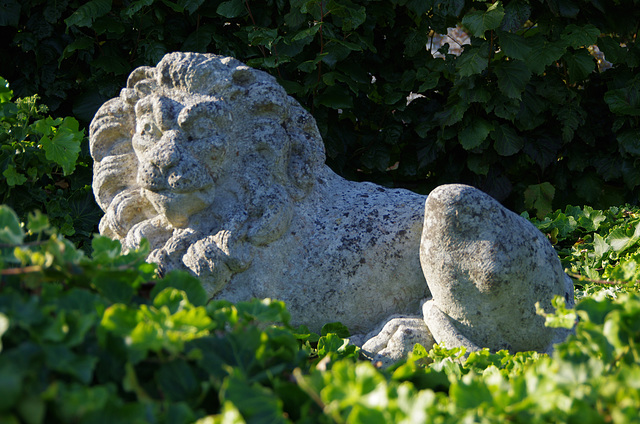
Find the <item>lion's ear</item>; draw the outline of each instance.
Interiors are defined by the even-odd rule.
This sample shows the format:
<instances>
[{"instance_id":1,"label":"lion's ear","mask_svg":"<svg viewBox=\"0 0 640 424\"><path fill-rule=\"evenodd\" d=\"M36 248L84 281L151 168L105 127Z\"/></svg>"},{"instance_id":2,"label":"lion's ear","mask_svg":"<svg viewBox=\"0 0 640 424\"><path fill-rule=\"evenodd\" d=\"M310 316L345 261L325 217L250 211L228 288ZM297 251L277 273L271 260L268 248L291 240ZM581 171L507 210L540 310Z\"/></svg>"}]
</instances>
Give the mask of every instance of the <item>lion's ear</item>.
<instances>
[{"instance_id":1,"label":"lion's ear","mask_svg":"<svg viewBox=\"0 0 640 424\"><path fill-rule=\"evenodd\" d=\"M131 107L120 98L114 98L103 104L96 114L90 125L90 151L93 158L97 162L101 161L108 156L128 153L132 151L131 142L135 125L133 118Z\"/></svg>"},{"instance_id":2,"label":"lion's ear","mask_svg":"<svg viewBox=\"0 0 640 424\"><path fill-rule=\"evenodd\" d=\"M127 80L127 88L134 88L136 84L140 81L151 78L155 77L155 68L148 66L143 66L135 69L131 73Z\"/></svg>"}]
</instances>

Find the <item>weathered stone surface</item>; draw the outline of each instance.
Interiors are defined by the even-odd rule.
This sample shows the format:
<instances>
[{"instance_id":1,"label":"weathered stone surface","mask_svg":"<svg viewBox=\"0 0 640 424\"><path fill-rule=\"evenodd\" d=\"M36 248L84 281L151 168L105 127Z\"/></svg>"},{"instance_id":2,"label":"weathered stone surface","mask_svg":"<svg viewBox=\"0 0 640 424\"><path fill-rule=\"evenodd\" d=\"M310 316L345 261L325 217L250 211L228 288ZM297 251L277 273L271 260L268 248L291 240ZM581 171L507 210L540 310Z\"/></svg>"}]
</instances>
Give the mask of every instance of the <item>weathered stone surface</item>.
<instances>
[{"instance_id":1,"label":"weathered stone surface","mask_svg":"<svg viewBox=\"0 0 640 424\"><path fill-rule=\"evenodd\" d=\"M285 300L296 324L304 324L317 331L327 322L340 321L354 332L365 333L390 315L399 313L420 315L420 302L429 295L418 259L425 197L405 190L391 190L371 184L346 181L325 166L324 146L313 118L266 73L249 68L234 59L202 54L175 53L167 55L156 67L135 69L120 96L104 104L91 124L91 148L95 163L94 191L101 207L107 212L99 227L102 233L121 240L126 248L136 248L144 236L150 240L153 250L149 259L160 264L161 270L187 269L200 277L211 296L235 301L267 297Z\"/></svg>"},{"instance_id":2,"label":"weathered stone surface","mask_svg":"<svg viewBox=\"0 0 640 424\"><path fill-rule=\"evenodd\" d=\"M179 268L198 275L211 297L235 301L272 297L287 302L294 325L303 324L318 332L324 323L339 321L348 326L373 357L398 358L411 349L416 340L428 346L433 341L470 340L469 346L528 348L545 347L549 338L529 308L537 299L545 301L565 282L556 255L541 246L541 236L529 227L498 224L509 215L474 189L464 188L459 213L466 216L454 221L452 209L442 204L442 190L429 197L425 219L425 197L408 191L343 180L325 165L324 146L313 118L266 73L251 69L234 59L209 54L175 53L166 55L157 66L134 69L119 97L106 102L97 113L90 127L90 150L95 161L93 189L98 203L106 213L100 224L101 233L120 240L127 249L138 247L145 237L153 249L148 259L157 263L162 272ZM448 235L452 222L479 223L479 230ZM430 288L434 297L425 307L426 328L420 305L430 298ZM488 225L495 226L490 238L481 229ZM429 288L420 265L421 253L429 281ZM538 272L550 280L534 279ZM453 262L464 259L462 268Z\"/></svg>"},{"instance_id":3,"label":"weathered stone surface","mask_svg":"<svg viewBox=\"0 0 640 424\"><path fill-rule=\"evenodd\" d=\"M539 301L545 309L552 310L550 302L554 295L563 295L569 305L573 306L573 285L564 272L554 249L545 237L528 221L505 208L489 196L471 187L463 185L446 185L439 187L430 193L426 203L425 217L420 256L426 279L433 298L425 304L423 309L425 320L435 339L452 347L461 345L473 350L485 347L515 351L531 350L546 351L556 339L558 331L544 326L544 318L536 315L535 303Z\"/></svg>"}]
</instances>

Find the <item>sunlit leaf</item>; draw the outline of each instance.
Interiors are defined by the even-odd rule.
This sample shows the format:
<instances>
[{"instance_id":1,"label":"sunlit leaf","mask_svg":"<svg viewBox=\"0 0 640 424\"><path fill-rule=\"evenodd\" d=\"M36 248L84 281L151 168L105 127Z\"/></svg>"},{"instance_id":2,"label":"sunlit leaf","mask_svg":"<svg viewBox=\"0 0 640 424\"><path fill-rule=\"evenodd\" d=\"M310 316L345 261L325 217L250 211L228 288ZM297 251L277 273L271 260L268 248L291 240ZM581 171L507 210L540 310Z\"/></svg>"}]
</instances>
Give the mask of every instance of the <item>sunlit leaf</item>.
<instances>
[{"instance_id":1,"label":"sunlit leaf","mask_svg":"<svg viewBox=\"0 0 640 424\"><path fill-rule=\"evenodd\" d=\"M5 205L0 205L0 243L4 243L12 245L17 245L22 244L25 236L24 231L21 226L17 215L11 208Z\"/></svg>"}]
</instances>

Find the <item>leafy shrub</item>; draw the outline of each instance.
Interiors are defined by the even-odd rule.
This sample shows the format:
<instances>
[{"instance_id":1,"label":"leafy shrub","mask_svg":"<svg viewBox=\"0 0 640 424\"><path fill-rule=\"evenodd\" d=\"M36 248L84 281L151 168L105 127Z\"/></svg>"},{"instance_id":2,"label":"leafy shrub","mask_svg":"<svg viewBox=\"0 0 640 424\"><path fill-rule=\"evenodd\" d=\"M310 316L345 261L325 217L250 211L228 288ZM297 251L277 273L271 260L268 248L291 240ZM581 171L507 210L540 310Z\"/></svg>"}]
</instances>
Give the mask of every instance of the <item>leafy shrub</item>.
<instances>
[{"instance_id":1,"label":"leafy shrub","mask_svg":"<svg viewBox=\"0 0 640 424\"><path fill-rule=\"evenodd\" d=\"M555 246L562 262L572 276L577 279L578 287L584 290L579 295L602 291L602 285L609 286L607 290L612 293L629 290L637 291L640 287L640 208L628 206L612 207L607 210L595 210L587 205L583 208L568 206L564 211L558 210L541 220L535 218L531 220L537 228L546 234Z\"/></svg>"},{"instance_id":2,"label":"leafy shrub","mask_svg":"<svg viewBox=\"0 0 640 424\"><path fill-rule=\"evenodd\" d=\"M294 329L288 325L289 316L282 302L265 300L233 304L222 301L210 302L198 280L186 273L174 272L159 281L153 265L145 263L149 245L123 255L118 242L99 236L94 238L92 258L87 257L66 240L58 237L42 215L32 215L24 230L14 212L6 206L0 206L0 338L0 422L109 422L149 422L186 423L208 414L215 414L226 401L235 404L247 419L281 421L285 411L293 418L314 407L297 404L299 399L308 400L302 391L286 377L297 367L308 368L319 356L337 359L357 356L357 348L329 331L345 331L339 324L328 325L322 336L311 333L304 327Z\"/></svg>"},{"instance_id":3,"label":"leafy shrub","mask_svg":"<svg viewBox=\"0 0 640 424\"><path fill-rule=\"evenodd\" d=\"M78 121L72 117L54 119L45 115L48 111L47 107L38 103L38 95L15 99L7 81L0 77L0 172L4 178L0 182L0 203L9 205L16 211L22 220L26 220L28 213L37 210L45 212L53 224L64 236L71 236L77 244L90 240L100 213L93 199L91 188L88 184L91 173L91 161L87 151L81 152L81 144L85 139L84 133L80 130Z\"/></svg>"},{"instance_id":4,"label":"leafy shrub","mask_svg":"<svg viewBox=\"0 0 640 424\"><path fill-rule=\"evenodd\" d=\"M614 296L595 293L581 300L575 311L566 311L560 301L556 314L546 314L549 323L571 327L579 316L576 334L558 346L552 356L529 352L471 352L465 360L463 350L434 346L429 350L417 344L410 358L382 371L367 361L358 361L358 348L348 344L346 328L336 323L326 325L320 336L303 328L291 328L284 303L268 300L255 300L234 305L224 301L209 301L198 280L184 273L171 273L159 280L154 266L145 262L149 246L122 255L119 243L97 235L91 259L63 238L59 238L44 216L34 213L22 227L13 211L0 205L0 421L11 423L118 423L319 422L323 423L528 422L633 423L640 405L640 295L632 286ZM588 210L591 222L598 221L601 229L619 225L616 213Z\"/></svg>"},{"instance_id":5,"label":"leafy shrub","mask_svg":"<svg viewBox=\"0 0 640 424\"><path fill-rule=\"evenodd\" d=\"M115 96L134 66L153 65L167 52L176 50L220 53L233 56L272 73L317 118L327 149L330 166L348 178L413 189L425 193L441 183L468 182L488 192L514 209L533 211L540 217L565 204L588 204L599 207L636 202L640 180L637 119L640 55L636 35L640 11L637 0L606 2L587 0L532 1L396 0L381 2L358 0L174 1L145 0L114 2L103 0L54 2L8 0L0 15L0 37L10 41L0 48L2 55L13 59L0 64L0 73L13 82L20 95L39 93L58 114L73 114L86 123L103 100ZM471 40L459 57L449 53L448 43L439 49L443 59L430 53L434 37L461 23ZM596 46L610 64L600 72L592 47Z\"/></svg>"}]
</instances>

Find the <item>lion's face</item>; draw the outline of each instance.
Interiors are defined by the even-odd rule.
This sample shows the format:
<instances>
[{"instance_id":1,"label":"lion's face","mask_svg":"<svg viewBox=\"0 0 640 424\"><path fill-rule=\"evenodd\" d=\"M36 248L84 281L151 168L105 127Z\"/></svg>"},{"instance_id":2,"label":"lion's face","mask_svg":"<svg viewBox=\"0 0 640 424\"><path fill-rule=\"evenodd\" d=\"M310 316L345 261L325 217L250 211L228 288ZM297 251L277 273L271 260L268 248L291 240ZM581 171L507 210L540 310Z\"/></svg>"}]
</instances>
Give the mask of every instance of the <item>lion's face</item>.
<instances>
[{"instance_id":1,"label":"lion's face","mask_svg":"<svg viewBox=\"0 0 640 424\"><path fill-rule=\"evenodd\" d=\"M209 54L168 53L156 67L142 67L133 71L119 97L108 101L97 113L91 125L90 143L94 164L94 193L99 204L106 213L100 224L101 233L121 240L126 249L137 248L144 237L151 242L153 261L165 263L167 269L189 262L189 269L203 269L202 274L224 264L232 272L241 272L250 262L251 249L265 246L282 236L291 222L295 205L310 194L325 160L324 147L314 120L270 75L247 67L234 59ZM190 247L200 239L206 248L206 259L190 251Z\"/></svg>"},{"instance_id":2,"label":"lion's face","mask_svg":"<svg viewBox=\"0 0 640 424\"><path fill-rule=\"evenodd\" d=\"M135 104L136 128L132 141L133 147L140 164L137 175L137 182L141 188L142 196L149 200L157 212L165 216L174 227L182 227L186 226L190 216L208 207L213 201L215 194L215 181L222 171L228 146L227 131L229 116L222 102L212 97L204 96L185 96L178 92L166 92L160 94L149 96Z\"/></svg>"}]
</instances>

